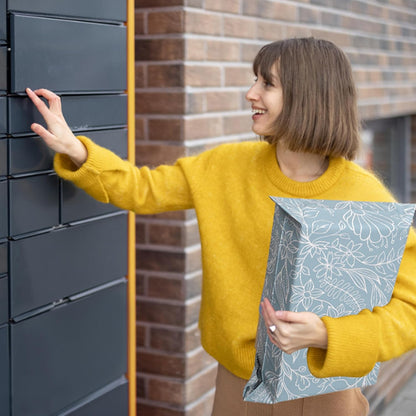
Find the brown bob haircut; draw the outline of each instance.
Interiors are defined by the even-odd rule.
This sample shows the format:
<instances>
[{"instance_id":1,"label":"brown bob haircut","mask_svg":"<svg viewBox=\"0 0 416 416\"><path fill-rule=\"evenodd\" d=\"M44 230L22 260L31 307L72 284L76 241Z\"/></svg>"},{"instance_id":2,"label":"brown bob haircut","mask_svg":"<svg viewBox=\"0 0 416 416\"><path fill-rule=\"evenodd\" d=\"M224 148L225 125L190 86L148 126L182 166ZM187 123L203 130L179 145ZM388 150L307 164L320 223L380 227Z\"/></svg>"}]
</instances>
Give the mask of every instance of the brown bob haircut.
<instances>
[{"instance_id":1,"label":"brown bob haircut","mask_svg":"<svg viewBox=\"0 0 416 416\"><path fill-rule=\"evenodd\" d=\"M278 41L265 45L258 53L253 63L253 70L256 76L260 75L264 80L273 84L273 72L276 71L281 83L283 96L283 108L275 123L274 134L263 138L270 143L274 143L282 139L290 150L337 157L342 156L349 160L354 158L359 148L360 138L356 93L350 64L345 54L332 42L317 39L312 38L297 38Z\"/></svg>"}]
</instances>

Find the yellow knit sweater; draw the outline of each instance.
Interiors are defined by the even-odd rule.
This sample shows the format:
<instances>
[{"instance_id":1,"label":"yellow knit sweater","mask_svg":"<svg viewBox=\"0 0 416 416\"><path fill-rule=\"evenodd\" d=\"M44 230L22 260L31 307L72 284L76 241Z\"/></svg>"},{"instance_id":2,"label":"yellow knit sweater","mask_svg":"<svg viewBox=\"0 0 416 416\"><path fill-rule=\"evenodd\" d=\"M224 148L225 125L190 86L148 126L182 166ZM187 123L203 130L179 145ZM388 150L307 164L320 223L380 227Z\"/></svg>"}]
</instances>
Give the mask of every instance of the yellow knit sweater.
<instances>
[{"instance_id":1,"label":"yellow knit sweater","mask_svg":"<svg viewBox=\"0 0 416 416\"><path fill-rule=\"evenodd\" d=\"M88 160L78 170L65 155L57 154L55 160L55 170L63 178L71 181L97 199L142 214L194 208L197 214L202 246L203 280L202 302L199 322L203 348L237 377L249 379L254 365L256 329L259 317L259 303L264 282L273 217L274 205L269 196L346 200L391 201L393 197L374 176L356 165L341 158L331 159L327 171L318 179L305 183L293 181L282 174L276 161L275 147L263 142L251 142L221 145L198 156L179 159L174 166L161 166L153 170L145 167L139 169L84 137L79 137L88 150ZM318 377L341 376L361 376L369 372L377 361L385 361L416 347L416 236L411 231L391 301L387 306L370 311L366 310L357 315L340 318L322 318L328 330L328 350L310 348L308 352L308 364L311 372Z\"/></svg>"}]
</instances>

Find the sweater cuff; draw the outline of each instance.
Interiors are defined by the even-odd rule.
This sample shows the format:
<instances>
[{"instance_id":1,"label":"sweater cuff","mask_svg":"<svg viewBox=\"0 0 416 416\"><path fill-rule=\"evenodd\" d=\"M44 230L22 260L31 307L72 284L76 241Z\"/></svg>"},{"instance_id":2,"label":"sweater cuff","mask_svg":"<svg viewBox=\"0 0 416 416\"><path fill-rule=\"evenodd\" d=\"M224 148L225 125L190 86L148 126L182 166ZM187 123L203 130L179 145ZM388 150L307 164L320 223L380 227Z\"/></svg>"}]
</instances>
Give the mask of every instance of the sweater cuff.
<instances>
[{"instance_id":1,"label":"sweater cuff","mask_svg":"<svg viewBox=\"0 0 416 416\"><path fill-rule=\"evenodd\" d=\"M108 203L109 199L106 191L100 179L100 174L104 171L106 166L111 166L111 160L118 157L109 150L97 145L91 140L84 136L76 136L86 148L88 153L87 160L78 168L67 155L57 153L54 158L54 168L56 172L61 178L72 182L77 186L83 189L97 200Z\"/></svg>"},{"instance_id":2,"label":"sweater cuff","mask_svg":"<svg viewBox=\"0 0 416 416\"><path fill-rule=\"evenodd\" d=\"M378 329L377 324L372 317L370 311L364 310L360 314L338 318L323 317L322 319L327 329L328 335L328 348L325 350L317 348L309 348L307 355L308 366L311 373L318 378L335 377L339 376L344 377L361 377L369 373L374 367L377 361L378 345Z\"/></svg>"}]
</instances>

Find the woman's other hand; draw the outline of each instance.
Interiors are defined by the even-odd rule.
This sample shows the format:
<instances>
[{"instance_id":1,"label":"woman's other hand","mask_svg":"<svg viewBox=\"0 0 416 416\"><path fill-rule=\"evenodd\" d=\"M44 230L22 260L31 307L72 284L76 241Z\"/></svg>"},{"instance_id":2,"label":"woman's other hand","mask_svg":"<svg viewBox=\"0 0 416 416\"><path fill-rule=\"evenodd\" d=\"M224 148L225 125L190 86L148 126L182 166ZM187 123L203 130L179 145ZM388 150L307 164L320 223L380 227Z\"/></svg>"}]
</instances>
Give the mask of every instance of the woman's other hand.
<instances>
[{"instance_id":1,"label":"woman's other hand","mask_svg":"<svg viewBox=\"0 0 416 416\"><path fill-rule=\"evenodd\" d=\"M88 155L87 150L83 144L76 138L67 124L62 113L61 101L59 96L46 89L40 89L33 91L27 87L26 92L27 94L43 117L47 125L47 129L36 123L31 124L32 131L39 135L49 147L56 152L65 154L69 156L76 166L80 167L86 160ZM40 95L48 101L49 107L39 98Z\"/></svg>"},{"instance_id":2,"label":"woman's other hand","mask_svg":"<svg viewBox=\"0 0 416 416\"><path fill-rule=\"evenodd\" d=\"M291 354L299 349L312 347L326 349L327 347L327 331L325 325L322 321L315 313L307 312L275 311L267 298L261 304L262 314L267 328L270 340L282 350L286 353Z\"/></svg>"}]
</instances>

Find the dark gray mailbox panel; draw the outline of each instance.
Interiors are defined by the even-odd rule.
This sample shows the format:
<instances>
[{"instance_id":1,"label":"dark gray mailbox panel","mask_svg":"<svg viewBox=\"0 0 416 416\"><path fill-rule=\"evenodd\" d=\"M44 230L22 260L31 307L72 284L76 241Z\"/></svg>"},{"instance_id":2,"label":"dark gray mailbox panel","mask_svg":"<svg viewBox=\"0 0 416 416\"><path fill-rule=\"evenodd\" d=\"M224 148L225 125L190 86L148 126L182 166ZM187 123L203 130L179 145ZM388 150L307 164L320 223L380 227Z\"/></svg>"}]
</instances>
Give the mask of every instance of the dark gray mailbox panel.
<instances>
[{"instance_id":1,"label":"dark gray mailbox panel","mask_svg":"<svg viewBox=\"0 0 416 416\"><path fill-rule=\"evenodd\" d=\"M7 43L7 21L6 4L6 0L0 0L0 44L3 43Z\"/></svg>"},{"instance_id":2,"label":"dark gray mailbox panel","mask_svg":"<svg viewBox=\"0 0 416 416\"><path fill-rule=\"evenodd\" d=\"M124 281L109 288L100 290L93 294L59 306L47 312L10 326L11 347L12 411L13 416L34 416L55 414L94 391L121 377L126 371L127 366L126 285Z\"/></svg>"},{"instance_id":3,"label":"dark gray mailbox panel","mask_svg":"<svg viewBox=\"0 0 416 416\"><path fill-rule=\"evenodd\" d=\"M12 93L24 92L27 86L33 89L40 88L46 88L58 92L64 92L125 91L127 83L126 48L126 26L118 25L56 19L16 14L11 14L10 19L11 61L10 69L11 89Z\"/></svg>"},{"instance_id":4,"label":"dark gray mailbox panel","mask_svg":"<svg viewBox=\"0 0 416 416\"><path fill-rule=\"evenodd\" d=\"M95 415L104 416L128 416L128 381L123 377L115 382L114 382L94 394L81 403L78 404L72 408L59 414L59 416L91 416Z\"/></svg>"},{"instance_id":5,"label":"dark gray mailbox panel","mask_svg":"<svg viewBox=\"0 0 416 416\"><path fill-rule=\"evenodd\" d=\"M121 21L126 21L126 0L44 0L40 1L28 0L8 0L8 9L12 11L26 12L42 14L66 16L71 17L87 18L100 20ZM5 0L0 1L5 2Z\"/></svg>"},{"instance_id":6,"label":"dark gray mailbox panel","mask_svg":"<svg viewBox=\"0 0 416 416\"><path fill-rule=\"evenodd\" d=\"M10 397L9 372L9 334L7 325L0 327L0 414L3 415L8 416L10 411L9 406Z\"/></svg>"},{"instance_id":7,"label":"dark gray mailbox panel","mask_svg":"<svg viewBox=\"0 0 416 416\"><path fill-rule=\"evenodd\" d=\"M0 276L0 325L7 323L9 315L8 306L9 308L8 293L8 276L6 275L2 275L4 276ZM0 349L0 353L1 355L1 351Z\"/></svg>"},{"instance_id":8,"label":"dark gray mailbox panel","mask_svg":"<svg viewBox=\"0 0 416 416\"><path fill-rule=\"evenodd\" d=\"M10 194L9 214L10 220L10 236L14 236L53 227L59 225L59 180L55 174L45 175L33 176L9 180Z\"/></svg>"},{"instance_id":9,"label":"dark gray mailbox panel","mask_svg":"<svg viewBox=\"0 0 416 416\"><path fill-rule=\"evenodd\" d=\"M10 150L9 157L9 174L12 176L26 174L30 172L35 172L48 171L53 169L53 156L54 152L48 148L40 137L35 137L31 137L13 138L9 140L9 146Z\"/></svg>"},{"instance_id":10,"label":"dark gray mailbox panel","mask_svg":"<svg viewBox=\"0 0 416 416\"><path fill-rule=\"evenodd\" d=\"M127 125L127 97L125 94L110 95L62 96L62 105L66 120L71 129L75 132L83 131L91 129L101 129L125 126ZM26 97L8 97L8 104L9 134L14 135L26 135L32 132L29 126L34 122L44 124L41 117L31 101Z\"/></svg>"},{"instance_id":11,"label":"dark gray mailbox panel","mask_svg":"<svg viewBox=\"0 0 416 416\"><path fill-rule=\"evenodd\" d=\"M62 189L63 199L62 197L61 222L64 224L112 212L119 211L114 205L101 203L95 200L83 191L67 181L62 181ZM114 129L116 130L94 131L80 133L89 137L98 144L110 149L123 158L127 158L127 129Z\"/></svg>"},{"instance_id":12,"label":"dark gray mailbox panel","mask_svg":"<svg viewBox=\"0 0 416 416\"><path fill-rule=\"evenodd\" d=\"M15 317L23 313L121 277L125 276L127 272L127 216L124 212L110 217L83 223L58 230L15 241L10 241L10 301L11 317Z\"/></svg>"},{"instance_id":13,"label":"dark gray mailbox panel","mask_svg":"<svg viewBox=\"0 0 416 416\"><path fill-rule=\"evenodd\" d=\"M5 139L0 139L0 178L6 176L7 174L7 140Z\"/></svg>"},{"instance_id":14,"label":"dark gray mailbox panel","mask_svg":"<svg viewBox=\"0 0 416 416\"><path fill-rule=\"evenodd\" d=\"M5 136L8 130L7 127L7 98L4 96L0 96L0 137Z\"/></svg>"},{"instance_id":15,"label":"dark gray mailbox panel","mask_svg":"<svg viewBox=\"0 0 416 416\"><path fill-rule=\"evenodd\" d=\"M7 47L0 47L0 92L2 93L6 93L7 91Z\"/></svg>"},{"instance_id":16,"label":"dark gray mailbox panel","mask_svg":"<svg viewBox=\"0 0 416 416\"><path fill-rule=\"evenodd\" d=\"M9 242L5 241L1 243L0 244L0 275L3 275L8 273L8 243Z\"/></svg>"},{"instance_id":17,"label":"dark gray mailbox panel","mask_svg":"<svg viewBox=\"0 0 416 416\"><path fill-rule=\"evenodd\" d=\"M0 179L0 240L6 238L8 235L8 190L7 181L1 181Z\"/></svg>"}]
</instances>

